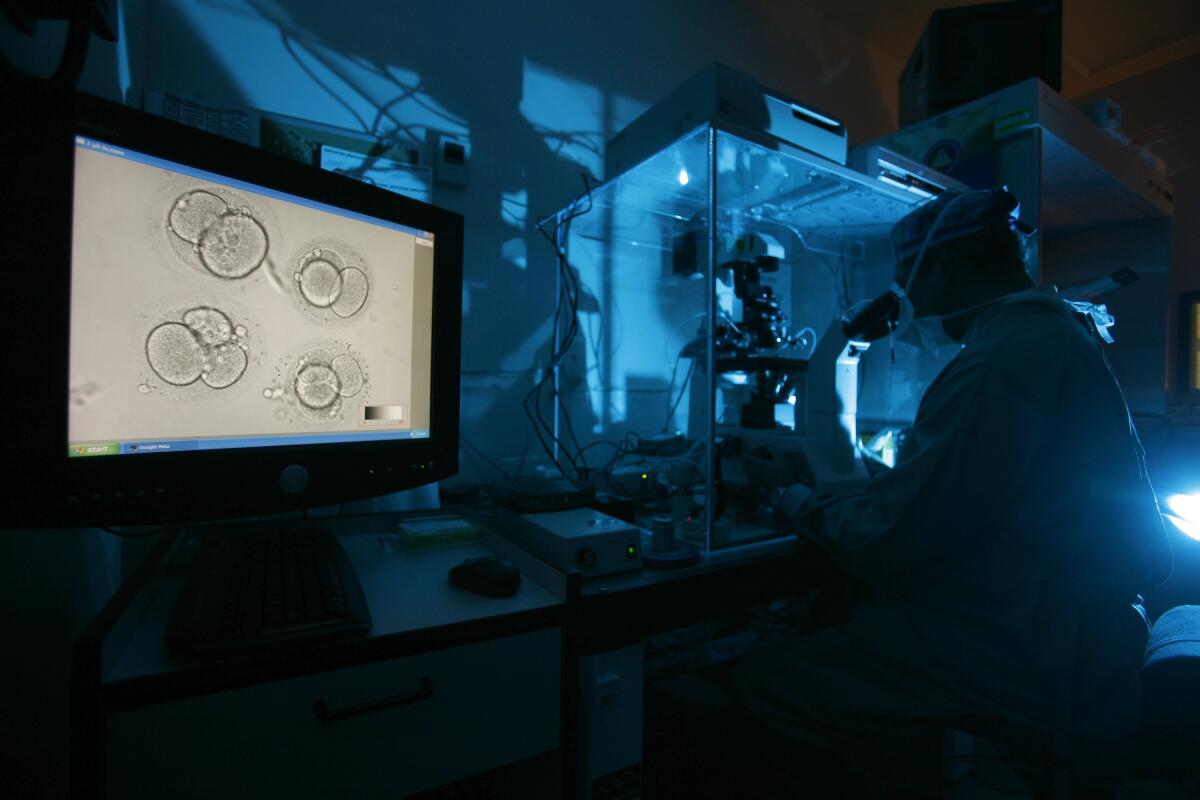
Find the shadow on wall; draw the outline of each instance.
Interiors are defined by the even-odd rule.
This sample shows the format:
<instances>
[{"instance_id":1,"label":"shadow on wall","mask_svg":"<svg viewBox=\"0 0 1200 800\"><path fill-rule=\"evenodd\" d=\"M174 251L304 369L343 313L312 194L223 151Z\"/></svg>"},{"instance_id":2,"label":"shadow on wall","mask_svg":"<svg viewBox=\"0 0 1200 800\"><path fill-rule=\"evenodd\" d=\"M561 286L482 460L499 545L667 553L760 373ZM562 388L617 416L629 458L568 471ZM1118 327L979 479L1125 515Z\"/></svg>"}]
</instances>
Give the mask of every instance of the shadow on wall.
<instances>
[{"instance_id":1,"label":"shadow on wall","mask_svg":"<svg viewBox=\"0 0 1200 800\"><path fill-rule=\"evenodd\" d=\"M721 60L759 76L763 82L838 112L838 104L876 125L886 116L870 65L851 52L833 76L823 65L828 47L805 46L798 38L820 38L820 30L778 31L779 20L724 2L654 6L629 2L610 7L547 3L398 6L382 0L355 3L353 14L316 0L173 0L148 7L151 55L146 87L247 106L354 129L400 143L422 146L430 129L469 137L472 163L468 187L435 186L433 202L466 216L462 422L465 435L511 470L537 449L522 410L523 398L548 357L555 284L553 250L536 229L536 219L564 207L579 192L581 171L600 178L604 142L650 104L708 61ZM496 470L464 449L464 476L479 479Z\"/></svg>"},{"instance_id":2,"label":"shadow on wall","mask_svg":"<svg viewBox=\"0 0 1200 800\"><path fill-rule=\"evenodd\" d=\"M478 17L447 29L446 12L418 9L402 13L382 4L357 8L353 24L332 24L327 4L249 0L245 3L210 2L165 4L150 25L162 49L160 59L208 66L204 74L161 75L162 89L187 94L201 92L209 102L233 103L344 126L398 144L421 148L431 130L470 138L472 166L468 188L436 186L433 201L466 216L464 312L464 430L485 432L489 450L520 450L528 442L520 401L546 357L555 280L552 248L536 230L536 213L552 212L579 191L581 171L594 183L602 168L602 145L606 136L641 110L627 102L623 121L613 123L613 99L599 90L561 77L524 57L512 37L521 34L511 23Z\"/></svg>"}]
</instances>

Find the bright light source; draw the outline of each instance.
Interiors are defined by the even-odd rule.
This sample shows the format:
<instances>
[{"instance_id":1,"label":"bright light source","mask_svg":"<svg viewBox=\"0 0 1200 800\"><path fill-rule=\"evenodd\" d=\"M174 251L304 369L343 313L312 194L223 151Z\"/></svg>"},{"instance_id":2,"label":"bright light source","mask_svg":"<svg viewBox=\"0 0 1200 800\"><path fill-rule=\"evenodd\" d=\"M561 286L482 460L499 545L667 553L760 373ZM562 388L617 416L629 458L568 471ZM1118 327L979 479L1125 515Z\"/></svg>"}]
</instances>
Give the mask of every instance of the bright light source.
<instances>
[{"instance_id":1,"label":"bright light source","mask_svg":"<svg viewBox=\"0 0 1200 800\"><path fill-rule=\"evenodd\" d=\"M1200 523L1189 521L1167 513L1166 517L1171 520L1180 531L1186 535L1196 540L1200 541Z\"/></svg>"},{"instance_id":2,"label":"bright light source","mask_svg":"<svg viewBox=\"0 0 1200 800\"><path fill-rule=\"evenodd\" d=\"M1169 509L1175 514L1190 521L1200 522L1200 492L1191 494L1174 494L1167 497L1166 502Z\"/></svg>"},{"instance_id":3,"label":"bright light source","mask_svg":"<svg viewBox=\"0 0 1200 800\"><path fill-rule=\"evenodd\" d=\"M1193 539L1200 540L1200 492L1190 494L1174 494L1166 498L1166 504L1172 513L1166 515L1175 525L1179 530Z\"/></svg>"},{"instance_id":4,"label":"bright light source","mask_svg":"<svg viewBox=\"0 0 1200 800\"><path fill-rule=\"evenodd\" d=\"M796 403L796 394L790 394L787 400L788 404L794 406Z\"/></svg>"},{"instance_id":5,"label":"bright light source","mask_svg":"<svg viewBox=\"0 0 1200 800\"><path fill-rule=\"evenodd\" d=\"M678 175L678 182L682 185L687 185L689 182L689 176L687 170L681 168Z\"/></svg>"}]
</instances>

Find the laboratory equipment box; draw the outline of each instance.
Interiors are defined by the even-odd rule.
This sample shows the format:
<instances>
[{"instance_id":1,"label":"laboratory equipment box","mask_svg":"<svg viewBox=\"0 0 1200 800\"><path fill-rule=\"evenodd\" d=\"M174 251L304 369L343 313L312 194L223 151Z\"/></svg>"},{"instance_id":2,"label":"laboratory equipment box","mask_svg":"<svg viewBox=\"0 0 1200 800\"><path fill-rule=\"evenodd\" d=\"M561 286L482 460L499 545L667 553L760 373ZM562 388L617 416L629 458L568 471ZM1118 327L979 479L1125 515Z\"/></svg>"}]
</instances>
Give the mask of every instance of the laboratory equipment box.
<instances>
[{"instance_id":1,"label":"laboratory equipment box","mask_svg":"<svg viewBox=\"0 0 1200 800\"><path fill-rule=\"evenodd\" d=\"M745 544L787 533L776 511L779 497L795 483L833 485L868 478L857 422L860 377L871 359L889 359L843 337L838 319L853 303L888 288L893 272L889 233L895 222L931 195L923 189L871 177L771 134L716 115L589 192L558 213L560 306L553 428L557 461L569 476L594 483L599 493L619 497L644 529L654 517L670 516L676 539L707 550ZM916 391L906 384L891 387L896 407L871 412L873 417L909 419L915 414ZM905 352L896 357L912 368L906 380L930 379L938 365Z\"/></svg>"}]
</instances>

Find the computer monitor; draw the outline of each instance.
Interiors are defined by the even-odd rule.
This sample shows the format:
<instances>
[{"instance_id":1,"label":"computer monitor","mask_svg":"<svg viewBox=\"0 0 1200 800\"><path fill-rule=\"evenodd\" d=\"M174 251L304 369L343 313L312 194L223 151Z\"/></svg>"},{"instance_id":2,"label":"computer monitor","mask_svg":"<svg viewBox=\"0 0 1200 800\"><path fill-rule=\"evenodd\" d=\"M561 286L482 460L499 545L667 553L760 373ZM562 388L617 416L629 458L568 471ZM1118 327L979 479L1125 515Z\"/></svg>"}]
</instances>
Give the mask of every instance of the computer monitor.
<instances>
[{"instance_id":1,"label":"computer monitor","mask_svg":"<svg viewBox=\"0 0 1200 800\"><path fill-rule=\"evenodd\" d=\"M21 130L6 135L16 174L7 187L6 240L14 244L12 280L33 290L10 296L11 377L19 376L5 427L10 446L8 525L87 525L153 523L259 514L338 503L434 482L457 472L461 303L462 217L345 177L80 94L55 98L37 92L21 100Z\"/></svg>"}]
</instances>

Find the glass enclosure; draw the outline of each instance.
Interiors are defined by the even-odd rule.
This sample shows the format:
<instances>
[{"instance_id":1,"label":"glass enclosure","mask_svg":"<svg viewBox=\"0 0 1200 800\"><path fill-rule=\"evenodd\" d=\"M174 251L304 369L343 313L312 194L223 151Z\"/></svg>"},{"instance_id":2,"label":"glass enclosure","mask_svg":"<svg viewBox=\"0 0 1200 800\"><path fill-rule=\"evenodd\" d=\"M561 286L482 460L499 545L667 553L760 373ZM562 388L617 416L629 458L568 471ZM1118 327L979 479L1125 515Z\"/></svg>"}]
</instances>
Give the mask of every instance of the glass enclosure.
<instances>
[{"instance_id":1,"label":"glass enclosure","mask_svg":"<svg viewBox=\"0 0 1200 800\"><path fill-rule=\"evenodd\" d=\"M781 142L705 124L636 167L590 191L590 198L565 209L557 216L570 279L578 279L578 336L557 367L556 445L608 501L634 504L639 523L648 528L669 518L677 537L710 550L777 536L776 508L787 487L866 479L868 471L859 443L888 424L912 420L920 390L941 365L881 342L868 351L845 340L836 321L852 304L882 292L893 278L889 229L922 198Z\"/></svg>"}]
</instances>

